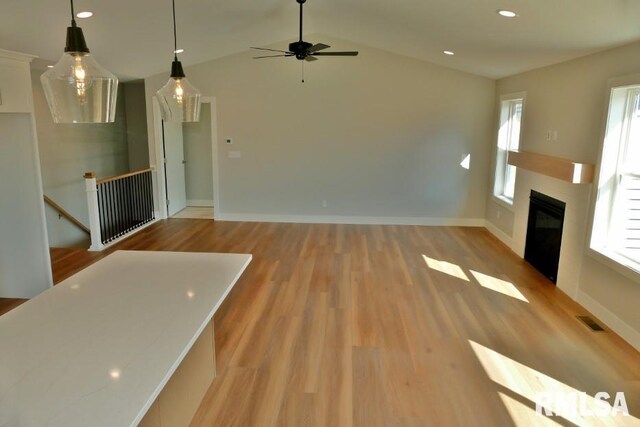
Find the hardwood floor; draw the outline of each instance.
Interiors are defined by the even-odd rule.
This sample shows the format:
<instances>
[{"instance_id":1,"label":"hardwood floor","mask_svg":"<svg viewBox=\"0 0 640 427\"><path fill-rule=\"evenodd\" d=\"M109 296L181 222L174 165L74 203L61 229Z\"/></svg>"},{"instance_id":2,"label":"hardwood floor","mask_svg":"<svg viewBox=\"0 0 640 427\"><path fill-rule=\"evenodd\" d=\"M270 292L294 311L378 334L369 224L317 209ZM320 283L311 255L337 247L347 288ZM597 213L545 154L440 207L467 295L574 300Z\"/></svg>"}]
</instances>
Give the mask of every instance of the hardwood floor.
<instances>
[{"instance_id":1,"label":"hardwood floor","mask_svg":"<svg viewBox=\"0 0 640 427\"><path fill-rule=\"evenodd\" d=\"M623 390L632 417L618 417L607 425L640 425L640 354L613 333L593 333L574 317L588 313L482 228L443 227L315 225L223 222L171 219L151 226L104 253L74 252L53 260L57 281L116 249L194 251L252 253L255 258L215 317L218 374L193 421L196 426L316 425L321 426L477 426L584 425L602 425L597 418L536 418L534 396L537 391L585 391L591 396L602 390L612 395Z\"/></svg>"}]
</instances>

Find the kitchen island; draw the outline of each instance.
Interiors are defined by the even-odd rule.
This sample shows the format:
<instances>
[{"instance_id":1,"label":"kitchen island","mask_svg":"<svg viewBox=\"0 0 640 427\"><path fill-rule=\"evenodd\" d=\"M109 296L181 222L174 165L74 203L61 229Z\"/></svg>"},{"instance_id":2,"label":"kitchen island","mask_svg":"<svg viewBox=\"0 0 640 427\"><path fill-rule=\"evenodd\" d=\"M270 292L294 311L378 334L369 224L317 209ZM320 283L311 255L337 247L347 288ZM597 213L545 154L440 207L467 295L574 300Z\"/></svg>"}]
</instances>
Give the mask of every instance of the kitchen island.
<instances>
[{"instance_id":1,"label":"kitchen island","mask_svg":"<svg viewBox=\"0 0 640 427\"><path fill-rule=\"evenodd\" d=\"M215 375L215 352L213 334L213 316L251 260L251 255L227 254L129 251L117 251L34 298L0 318L0 426L83 426L188 425Z\"/></svg>"}]
</instances>

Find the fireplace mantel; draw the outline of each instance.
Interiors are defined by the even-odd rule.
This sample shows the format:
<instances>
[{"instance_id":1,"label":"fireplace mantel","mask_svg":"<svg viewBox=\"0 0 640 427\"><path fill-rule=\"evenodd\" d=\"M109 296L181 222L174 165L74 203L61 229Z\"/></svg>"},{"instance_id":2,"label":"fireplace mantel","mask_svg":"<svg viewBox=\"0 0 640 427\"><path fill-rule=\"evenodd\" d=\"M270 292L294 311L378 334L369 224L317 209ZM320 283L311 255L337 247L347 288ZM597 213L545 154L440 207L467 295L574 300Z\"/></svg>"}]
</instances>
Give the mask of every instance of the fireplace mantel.
<instances>
[{"instance_id":1,"label":"fireplace mantel","mask_svg":"<svg viewBox=\"0 0 640 427\"><path fill-rule=\"evenodd\" d=\"M595 165L588 163L581 163L562 158L524 151L509 151L508 162L511 165L575 184L588 184L593 182L595 169Z\"/></svg>"}]
</instances>

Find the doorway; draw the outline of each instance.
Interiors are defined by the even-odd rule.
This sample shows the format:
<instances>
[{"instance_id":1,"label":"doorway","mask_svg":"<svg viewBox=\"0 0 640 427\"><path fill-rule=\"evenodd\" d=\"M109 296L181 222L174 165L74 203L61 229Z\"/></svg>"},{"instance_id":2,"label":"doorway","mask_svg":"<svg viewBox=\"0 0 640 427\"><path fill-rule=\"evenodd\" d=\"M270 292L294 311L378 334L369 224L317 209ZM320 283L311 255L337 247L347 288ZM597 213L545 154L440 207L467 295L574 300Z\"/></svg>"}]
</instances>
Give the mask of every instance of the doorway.
<instances>
[{"instance_id":1,"label":"doorway","mask_svg":"<svg viewBox=\"0 0 640 427\"><path fill-rule=\"evenodd\" d=\"M215 103L213 98L204 98L202 102L200 118L199 122L191 123L161 123L162 137L161 139L164 165L164 193L166 200L166 216L172 218L195 219L214 219L218 210L216 199L218 185L217 180L217 155L215 111Z\"/></svg>"}]
</instances>

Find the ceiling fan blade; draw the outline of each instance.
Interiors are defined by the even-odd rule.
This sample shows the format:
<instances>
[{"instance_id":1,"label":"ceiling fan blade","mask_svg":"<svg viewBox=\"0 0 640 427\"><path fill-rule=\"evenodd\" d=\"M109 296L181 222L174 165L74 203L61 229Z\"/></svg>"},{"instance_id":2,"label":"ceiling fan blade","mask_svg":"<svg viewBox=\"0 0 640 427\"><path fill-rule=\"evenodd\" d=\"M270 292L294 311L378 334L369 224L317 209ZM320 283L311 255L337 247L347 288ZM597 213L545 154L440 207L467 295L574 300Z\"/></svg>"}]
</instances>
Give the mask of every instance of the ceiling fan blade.
<instances>
[{"instance_id":1,"label":"ceiling fan blade","mask_svg":"<svg viewBox=\"0 0 640 427\"><path fill-rule=\"evenodd\" d=\"M292 54L284 54L280 55L271 55L263 56L253 57L253 59L272 58L277 57L286 57L295 56Z\"/></svg>"},{"instance_id":2,"label":"ceiling fan blade","mask_svg":"<svg viewBox=\"0 0 640 427\"><path fill-rule=\"evenodd\" d=\"M318 43L307 49L307 53L312 53L332 47L326 44Z\"/></svg>"},{"instance_id":3,"label":"ceiling fan blade","mask_svg":"<svg viewBox=\"0 0 640 427\"><path fill-rule=\"evenodd\" d=\"M314 56L309 55L305 57L305 61L309 62L316 61L319 59L314 57Z\"/></svg>"},{"instance_id":4,"label":"ceiling fan blade","mask_svg":"<svg viewBox=\"0 0 640 427\"><path fill-rule=\"evenodd\" d=\"M360 53L356 51L345 51L343 52L317 52L311 54L314 56L356 56Z\"/></svg>"},{"instance_id":5,"label":"ceiling fan blade","mask_svg":"<svg viewBox=\"0 0 640 427\"><path fill-rule=\"evenodd\" d=\"M265 48L253 47L249 47L252 49L268 51L284 53L289 54L293 54L293 52L286 51L273 49Z\"/></svg>"}]
</instances>

